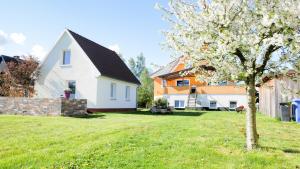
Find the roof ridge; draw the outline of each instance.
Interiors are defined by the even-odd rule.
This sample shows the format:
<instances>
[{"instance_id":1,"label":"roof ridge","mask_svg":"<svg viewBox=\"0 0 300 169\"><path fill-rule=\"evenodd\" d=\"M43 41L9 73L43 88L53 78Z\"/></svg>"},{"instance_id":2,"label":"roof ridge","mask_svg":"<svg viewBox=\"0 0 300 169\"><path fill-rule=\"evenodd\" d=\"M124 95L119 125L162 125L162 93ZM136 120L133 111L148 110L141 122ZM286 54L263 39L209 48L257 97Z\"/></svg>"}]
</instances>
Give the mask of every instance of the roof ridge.
<instances>
[{"instance_id":1,"label":"roof ridge","mask_svg":"<svg viewBox=\"0 0 300 169\"><path fill-rule=\"evenodd\" d=\"M83 51L98 70L101 74L101 75L116 79L123 81L125 81L136 84L140 84L140 81L138 79L132 72L116 52L105 47L83 36L68 29L66 29L68 32L78 44Z\"/></svg>"},{"instance_id":2,"label":"roof ridge","mask_svg":"<svg viewBox=\"0 0 300 169\"><path fill-rule=\"evenodd\" d=\"M114 53L116 53L116 52L102 45L101 45L98 43L94 41L79 34L69 29L66 30L69 31L73 37L72 33L73 34L76 34L77 36L81 36L80 37L85 39L97 45L110 51Z\"/></svg>"}]
</instances>

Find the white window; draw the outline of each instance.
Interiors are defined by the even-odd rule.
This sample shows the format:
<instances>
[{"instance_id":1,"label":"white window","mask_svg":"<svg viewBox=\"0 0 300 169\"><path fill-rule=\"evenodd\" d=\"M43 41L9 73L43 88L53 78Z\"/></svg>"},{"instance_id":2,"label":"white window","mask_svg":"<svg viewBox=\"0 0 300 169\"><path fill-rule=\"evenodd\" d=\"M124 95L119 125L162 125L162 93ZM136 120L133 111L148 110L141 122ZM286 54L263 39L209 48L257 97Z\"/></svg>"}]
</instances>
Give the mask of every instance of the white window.
<instances>
[{"instance_id":1,"label":"white window","mask_svg":"<svg viewBox=\"0 0 300 169\"><path fill-rule=\"evenodd\" d=\"M130 86L126 86L125 91L125 99L129 101L130 99Z\"/></svg>"},{"instance_id":2,"label":"white window","mask_svg":"<svg viewBox=\"0 0 300 169\"><path fill-rule=\"evenodd\" d=\"M208 108L215 109L217 108L217 102L215 101L210 101L210 107Z\"/></svg>"},{"instance_id":3,"label":"white window","mask_svg":"<svg viewBox=\"0 0 300 169\"><path fill-rule=\"evenodd\" d=\"M173 107L178 108L185 108L184 101L185 100L175 100L175 106Z\"/></svg>"},{"instance_id":4,"label":"white window","mask_svg":"<svg viewBox=\"0 0 300 169\"><path fill-rule=\"evenodd\" d=\"M65 65L70 65L71 63L71 51L69 50L65 50L63 53L63 59L62 64Z\"/></svg>"},{"instance_id":5,"label":"white window","mask_svg":"<svg viewBox=\"0 0 300 169\"><path fill-rule=\"evenodd\" d=\"M237 101L230 101L229 105L229 109L236 109L237 107Z\"/></svg>"},{"instance_id":6,"label":"white window","mask_svg":"<svg viewBox=\"0 0 300 169\"><path fill-rule=\"evenodd\" d=\"M177 80L176 85L177 86L189 86L189 80Z\"/></svg>"},{"instance_id":7,"label":"white window","mask_svg":"<svg viewBox=\"0 0 300 169\"><path fill-rule=\"evenodd\" d=\"M111 88L110 93L111 99L115 100L116 98L116 84L115 83L111 83Z\"/></svg>"}]
</instances>

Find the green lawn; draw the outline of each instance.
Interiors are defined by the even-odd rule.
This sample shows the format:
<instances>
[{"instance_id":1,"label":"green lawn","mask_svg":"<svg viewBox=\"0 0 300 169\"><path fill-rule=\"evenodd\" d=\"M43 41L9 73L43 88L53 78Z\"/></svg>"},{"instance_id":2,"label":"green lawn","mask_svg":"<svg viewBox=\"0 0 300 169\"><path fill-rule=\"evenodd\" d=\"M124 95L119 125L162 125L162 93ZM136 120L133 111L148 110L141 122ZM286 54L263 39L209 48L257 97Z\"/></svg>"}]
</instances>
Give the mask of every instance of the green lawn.
<instances>
[{"instance_id":1,"label":"green lawn","mask_svg":"<svg viewBox=\"0 0 300 169\"><path fill-rule=\"evenodd\" d=\"M100 113L86 118L56 117L10 116L0 115L0 168L126 168L130 169L139 168L238 168L300 168L300 124L281 122L258 114L258 128L261 148L251 152L246 152L244 148L244 119L244 115L231 112L178 112L173 115L152 115L146 112L121 114Z\"/></svg>"}]
</instances>

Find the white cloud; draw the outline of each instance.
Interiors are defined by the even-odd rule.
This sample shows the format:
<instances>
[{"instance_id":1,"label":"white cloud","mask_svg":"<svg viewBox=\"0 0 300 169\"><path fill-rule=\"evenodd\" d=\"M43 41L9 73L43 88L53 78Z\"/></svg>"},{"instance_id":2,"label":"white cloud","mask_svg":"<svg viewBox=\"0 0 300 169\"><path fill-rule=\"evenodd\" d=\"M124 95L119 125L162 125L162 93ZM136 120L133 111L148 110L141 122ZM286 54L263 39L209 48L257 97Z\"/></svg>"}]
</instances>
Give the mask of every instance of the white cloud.
<instances>
[{"instance_id":1,"label":"white cloud","mask_svg":"<svg viewBox=\"0 0 300 169\"><path fill-rule=\"evenodd\" d=\"M41 61L45 58L46 52L44 48L45 47L40 46L42 45L37 44L33 46L32 49L31 56L32 54L35 58L36 57Z\"/></svg>"},{"instance_id":2,"label":"white cloud","mask_svg":"<svg viewBox=\"0 0 300 169\"><path fill-rule=\"evenodd\" d=\"M4 31L0 30L0 45L5 45L8 41L8 36Z\"/></svg>"},{"instance_id":3,"label":"white cloud","mask_svg":"<svg viewBox=\"0 0 300 169\"><path fill-rule=\"evenodd\" d=\"M4 53L5 51L5 49L4 48L0 46L0 55Z\"/></svg>"},{"instance_id":4,"label":"white cloud","mask_svg":"<svg viewBox=\"0 0 300 169\"><path fill-rule=\"evenodd\" d=\"M116 44L108 46L108 48L114 51L118 54L120 54L120 48L118 44Z\"/></svg>"},{"instance_id":5,"label":"white cloud","mask_svg":"<svg viewBox=\"0 0 300 169\"><path fill-rule=\"evenodd\" d=\"M20 33L12 33L10 34L10 38L14 43L19 44L24 44L25 39L26 41L26 36L24 34Z\"/></svg>"}]
</instances>

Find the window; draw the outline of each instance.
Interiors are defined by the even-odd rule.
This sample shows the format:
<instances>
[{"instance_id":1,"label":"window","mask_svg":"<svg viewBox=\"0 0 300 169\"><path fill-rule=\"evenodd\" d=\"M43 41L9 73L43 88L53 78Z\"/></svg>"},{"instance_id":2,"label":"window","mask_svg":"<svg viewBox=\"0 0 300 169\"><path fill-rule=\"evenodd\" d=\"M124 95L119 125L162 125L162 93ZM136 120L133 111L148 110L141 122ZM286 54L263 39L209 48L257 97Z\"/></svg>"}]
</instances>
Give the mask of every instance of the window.
<instances>
[{"instance_id":1,"label":"window","mask_svg":"<svg viewBox=\"0 0 300 169\"><path fill-rule=\"evenodd\" d=\"M70 97L71 99L75 99L76 89L76 81L68 81L68 87L71 91Z\"/></svg>"},{"instance_id":2,"label":"window","mask_svg":"<svg viewBox=\"0 0 300 169\"><path fill-rule=\"evenodd\" d=\"M228 82L226 81L221 81L217 82L209 82L208 85L211 86L224 86L228 85Z\"/></svg>"},{"instance_id":3,"label":"window","mask_svg":"<svg viewBox=\"0 0 300 169\"><path fill-rule=\"evenodd\" d=\"M173 107L178 108L184 108L185 107L184 102L184 100L175 100L175 106Z\"/></svg>"},{"instance_id":4,"label":"window","mask_svg":"<svg viewBox=\"0 0 300 169\"><path fill-rule=\"evenodd\" d=\"M66 65L70 65L71 63L71 51L69 50L67 50L63 52L63 63L61 64Z\"/></svg>"},{"instance_id":5,"label":"window","mask_svg":"<svg viewBox=\"0 0 300 169\"><path fill-rule=\"evenodd\" d=\"M224 86L228 85L227 81L221 81L217 83L219 84L217 85L221 86Z\"/></svg>"},{"instance_id":6,"label":"window","mask_svg":"<svg viewBox=\"0 0 300 169\"><path fill-rule=\"evenodd\" d=\"M111 88L110 93L111 99L114 99L115 101L116 97L116 84L115 83L111 83Z\"/></svg>"},{"instance_id":7,"label":"window","mask_svg":"<svg viewBox=\"0 0 300 169\"><path fill-rule=\"evenodd\" d=\"M162 87L166 87L167 86L167 82L164 78L162 81Z\"/></svg>"},{"instance_id":8,"label":"window","mask_svg":"<svg viewBox=\"0 0 300 169\"><path fill-rule=\"evenodd\" d=\"M229 108L229 109L233 109L237 108L237 102L235 101L230 101Z\"/></svg>"},{"instance_id":9,"label":"window","mask_svg":"<svg viewBox=\"0 0 300 169\"><path fill-rule=\"evenodd\" d=\"M129 101L130 99L130 86L126 86L125 91L125 99Z\"/></svg>"},{"instance_id":10,"label":"window","mask_svg":"<svg viewBox=\"0 0 300 169\"><path fill-rule=\"evenodd\" d=\"M175 85L180 86L189 86L189 80L177 80L177 84Z\"/></svg>"},{"instance_id":11,"label":"window","mask_svg":"<svg viewBox=\"0 0 300 169\"><path fill-rule=\"evenodd\" d=\"M212 109L216 109L217 107L217 102L215 101L210 101L210 108Z\"/></svg>"}]
</instances>

